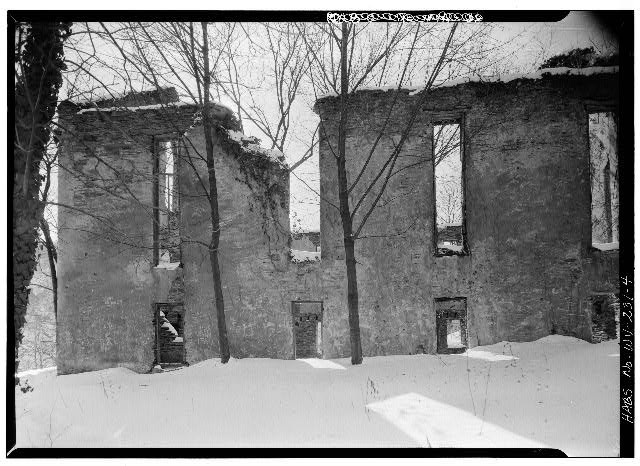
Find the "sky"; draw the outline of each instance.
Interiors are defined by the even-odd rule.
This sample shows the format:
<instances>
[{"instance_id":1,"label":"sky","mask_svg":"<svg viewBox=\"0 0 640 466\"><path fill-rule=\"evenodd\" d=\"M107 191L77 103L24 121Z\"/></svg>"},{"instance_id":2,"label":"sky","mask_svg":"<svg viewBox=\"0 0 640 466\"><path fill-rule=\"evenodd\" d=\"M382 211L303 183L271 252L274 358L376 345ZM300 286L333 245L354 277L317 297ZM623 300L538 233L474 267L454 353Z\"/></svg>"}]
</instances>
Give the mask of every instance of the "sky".
<instances>
[{"instance_id":1,"label":"sky","mask_svg":"<svg viewBox=\"0 0 640 466\"><path fill-rule=\"evenodd\" d=\"M500 23L492 33L492 38L505 44L499 54L508 58L509 63L503 65L507 72L526 72L535 70L543 60L551 56L578 47L617 48L616 40L600 26L596 17L591 12L571 12L563 21L555 23ZM318 231L320 227L319 186L318 155L316 151L312 157L290 174L290 214L292 226L303 231ZM312 107L316 97L308 92L297 100L292 111L292 133L285 147L284 154L290 164L295 163L308 148L311 132L319 120ZM265 111L268 116L277 115L272 89L262 87L256 93L256 105ZM249 67L242 71L260 77L269 58L265 57L264 62L249 63ZM265 139L256 126L245 120L245 133L262 139L265 146ZM220 101L234 109L232 101L221 95ZM459 28L467 26L463 22ZM180 100L187 100L184 95Z\"/></svg>"},{"instance_id":2,"label":"sky","mask_svg":"<svg viewBox=\"0 0 640 466\"><path fill-rule=\"evenodd\" d=\"M572 12L562 21L555 23L501 23L502 28L496 32L496 38L505 42L514 39L510 46L515 51L514 72L532 71L546 58L578 47L582 48L597 44L612 44L617 47L615 38L601 27L596 17L591 12ZM300 167L291 178L291 215L299 219L303 230L319 231L319 198L305 184L311 185L317 192L319 185L318 158L315 156ZM291 153L284 153L288 160L295 160L297 147L293 147Z\"/></svg>"}]
</instances>

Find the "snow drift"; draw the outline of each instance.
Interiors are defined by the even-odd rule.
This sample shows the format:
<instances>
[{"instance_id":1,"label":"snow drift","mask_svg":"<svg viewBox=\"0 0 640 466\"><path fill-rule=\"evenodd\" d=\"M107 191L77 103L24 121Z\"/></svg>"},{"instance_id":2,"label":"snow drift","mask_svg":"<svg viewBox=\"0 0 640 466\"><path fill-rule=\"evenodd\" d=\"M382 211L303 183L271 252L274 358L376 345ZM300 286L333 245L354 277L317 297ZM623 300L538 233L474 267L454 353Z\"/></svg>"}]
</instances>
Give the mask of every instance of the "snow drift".
<instances>
[{"instance_id":1,"label":"snow drift","mask_svg":"<svg viewBox=\"0 0 640 466\"><path fill-rule=\"evenodd\" d=\"M502 343L475 348L463 354L366 357L362 365L351 366L348 359L312 360L233 359L225 366L214 358L177 371L154 374L135 374L124 367L58 377L53 370L23 374L23 387L27 382L34 390L25 393L15 388L18 447L466 447L552 447L574 456L612 456L619 455L619 341L609 341L595 345L573 338L554 335L530 343Z\"/></svg>"}]
</instances>

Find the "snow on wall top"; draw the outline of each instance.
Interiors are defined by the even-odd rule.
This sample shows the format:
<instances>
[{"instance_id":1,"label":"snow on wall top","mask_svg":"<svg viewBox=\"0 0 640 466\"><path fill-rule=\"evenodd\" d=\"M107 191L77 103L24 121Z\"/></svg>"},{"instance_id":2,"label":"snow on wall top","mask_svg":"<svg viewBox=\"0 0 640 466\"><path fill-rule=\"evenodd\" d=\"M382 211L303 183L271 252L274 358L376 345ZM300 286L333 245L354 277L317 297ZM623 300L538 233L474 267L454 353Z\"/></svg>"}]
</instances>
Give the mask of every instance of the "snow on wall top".
<instances>
[{"instance_id":1,"label":"snow on wall top","mask_svg":"<svg viewBox=\"0 0 640 466\"><path fill-rule=\"evenodd\" d=\"M238 130L226 129L230 140L236 143L244 152L260 156L280 165L280 166L288 170L288 165L283 153L277 149L268 149L260 146L258 137L248 136ZM196 107L194 103L180 102L170 102L139 106L126 106L122 105L118 106L100 108L96 107L81 109L75 114L82 114L92 112L129 111L134 112L141 110L154 110L164 108L180 107L191 106ZM213 116L218 119L223 120L234 113L230 108L218 102L212 102L213 112ZM199 113L192 127L196 125L202 118Z\"/></svg>"},{"instance_id":2,"label":"snow on wall top","mask_svg":"<svg viewBox=\"0 0 640 466\"><path fill-rule=\"evenodd\" d=\"M557 76L561 75L580 76L589 76L597 74L609 74L618 72L618 66L612 66L608 67L598 67L576 68L561 67L555 68L544 68L531 73L517 73L502 75L484 77L480 76L475 76L444 82L436 87L452 87L471 82L498 82L507 83L511 81L522 79L535 80L541 79L546 76ZM410 93L410 95L416 94L422 90L419 88Z\"/></svg>"},{"instance_id":3,"label":"snow on wall top","mask_svg":"<svg viewBox=\"0 0 640 466\"><path fill-rule=\"evenodd\" d=\"M78 111L77 114L81 114L89 112L96 112L127 111L150 110L159 109L165 107L169 107L194 106L194 104L183 102L174 102L172 103L163 103L148 105L131 107L125 106L120 106L100 108L96 107L88 108L83 109Z\"/></svg>"},{"instance_id":4,"label":"snow on wall top","mask_svg":"<svg viewBox=\"0 0 640 466\"><path fill-rule=\"evenodd\" d=\"M234 130L227 130L229 140L235 142L243 151L266 158L272 162L279 164L282 167L286 169L288 166L284 154L279 150L274 148L272 149L267 149L259 145L259 139L253 136L248 136L240 131Z\"/></svg>"},{"instance_id":5,"label":"snow on wall top","mask_svg":"<svg viewBox=\"0 0 640 466\"><path fill-rule=\"evenodd\" d=\"M616 66L602 67L570 68L567 67L546 68L529 73L515 73L502 75L486 76L475 76L467 77L441 82L432 86L432 89L451 87L472 82L485 83L507 83L516 80L537 80L547 76L557 76L561 75L578 76L589 76L599 74L611 74L618 73L620 67ZM398 89L397 85L392 86L372 87L364 87L360 88L355 92L368 91L380 91L384 92ZM424 86L402 87L401 90L410 91L408 95L416 95L424 89ZM331 92L318 96L317 100L329 97L337 97L336 92Z\"/></svg>"},{"instance_id":6,"label":"snow on wall top","mask_svg":"<svg viewBox=\"0 0 640 466\"><path fill-rule=\"evenodd\" d=\"M151 110L160 109L166 107L176 107L191 106L196 107L197 105L193 103L183 102L179 102L159 103L155 104L138 106L124 106L124 105L102 108L96 107L86 108L78 111L77 114L83 114L83 113L100 111L100 112L123 111L128 111ZM218 102L212 102L211 104L214 108L214 116L219 117L219 114L225 115L228 114L233 114L233 111L225 105Z\"/></svg>"}]
</instances>

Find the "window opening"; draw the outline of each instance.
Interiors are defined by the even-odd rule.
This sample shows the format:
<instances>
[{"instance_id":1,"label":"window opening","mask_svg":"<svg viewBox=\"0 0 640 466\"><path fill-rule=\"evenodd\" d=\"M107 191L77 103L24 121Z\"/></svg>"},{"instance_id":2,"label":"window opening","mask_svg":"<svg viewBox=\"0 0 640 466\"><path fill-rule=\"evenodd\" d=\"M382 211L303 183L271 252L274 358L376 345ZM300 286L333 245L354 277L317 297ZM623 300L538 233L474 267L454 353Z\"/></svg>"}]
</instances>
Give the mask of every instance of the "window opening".
<instances>
[{"instance_id":1,"label":"window opening","mask_svg":"<svg viewBox=\"0 0 640 466\"><path fill-rule=\"evenodd\" d=\"M589 114L590 177L591 181L591 204L592 246L602 250L619 249L619 190L617 126L617 115L613 112L598 112Z\"/></svg>"},{"instance_id":2,"label":"window opening","mask_svg":"<svg viewBox=\"0 0 640 466\"><path fill-rule=\"evenodd\" d=\"M464 221L464 204L463 169L460 122L437 124L433 126L433 146L435 213L435 233L436 255L458 255L465 254Z\"/></svg>"},{"instance_id":3,"label":"window opening","mask_svg":"<svg viewBox=\"0 0 640 466\"><path fill-rule=\"evenodd\" d=\"M154 167L154 210L155 214L154 231L154 264L159 267L165 267L169 268L177 266L180 262L179 206L179 200L176 174L177 160L176 153L177 145L175 141L166 140L157 142Z\"/></svg>"}]
</instances>

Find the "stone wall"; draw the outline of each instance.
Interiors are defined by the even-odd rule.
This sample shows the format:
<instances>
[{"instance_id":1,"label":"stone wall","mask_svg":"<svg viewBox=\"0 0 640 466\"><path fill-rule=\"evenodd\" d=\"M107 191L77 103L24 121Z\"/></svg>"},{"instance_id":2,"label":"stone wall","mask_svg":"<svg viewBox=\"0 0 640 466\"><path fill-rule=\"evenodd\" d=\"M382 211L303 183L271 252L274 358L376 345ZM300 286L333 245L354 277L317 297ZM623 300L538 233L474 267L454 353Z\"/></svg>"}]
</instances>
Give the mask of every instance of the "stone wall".
<instances>
[{"instance_id":1,"label":"stone wall","mask_svg":"<svg viewBox=\"0 0 640 466\"><path fill-rule=\"evenodd\" d=\"M288 172L268 159L242 152L239 148L231 145L221 149L226 155L215 159L221 229L219 254L231 354L235 357L254 355L277 357L288 357L291 346L291 317L286 304L282 301L276 277L288 268ZM214 304L213 282L207 248L193 241L209 244L211 237L210 207L193 169L181 171L180 180L182 205L181 212L181 234L188 241L183 244L183 256L185 279L185 304L187 311L185 324L187 360L193 362L219 355L218 335ZM206 179L206 164L194 156L194 152L206 153L203 129L199 127L189 132L181 158L184 162L191 152L193 165L202 179ZM217 147L221 145L224 135L216 134Z\"/></svg>"},{"instance_id":2,"label":"stone wall","mask_svg":"<svg viewBox=\"0 0 640 466\"><path fill-rule=\"evenodd\" d=\"M218 131L215 136L217 150L216 169L221 228L220 249L221 272L231 357L264 357L290 359L294 357L294 319L292 312L292 301L323 301L332 308L332 323L323 333L331 336L321 352L336 355L335 344L349 338L346 329L346 313L341 306L341 293L346 289L341 268L326 272L319 262L294 263L290 260L289 199L289 172L280 163L243 148ZM187 361L192 363L220 355L211 269L207 250L201 243L209 244L211 227L209 206L195 172L191 169L180 171L181 201L181 226L185 288L185 342ZM190 131L184 141L186 150L203 154L205 146L203 130L199 127ZM204 162L193 157L190 162L202 178L206 169ZM184 149L180 157L183 162L188 157Z\"/></svg>"},{"instance_id":3,"label":"stone wall","mask_svg":"<svg viewBox=\"0 0 640 466\"><path fill-rule=\"evenodd\" d=\"M57 328L57 365L59 373L77 372L121 365L142 371L150 369L153 362L154 327L153 320L155 302L166 302L169 289L179 270L154 269L152 258L153 232L152 173L154 140L159 137L175 138L192 125L195 108L187 106L135 111L125 110L78 113L79 107L65 101L59 106L60 124L64 130L59 151L59 250L58 254L59 306Z\"/></svg>"},{"instance_id":4,"label":"stone wall","mask_svg":"<svg viewBox=\"0 0 640 466\"><path fill-rule=\"evenodd\" d=\"M121 97L105 99L80 105L81 109L98 108L102 109L116 107L133 107L150 105L165 104L177 101L178 95L175 88L164 88L147 91L137 92L131 92Z\"/></svg>"},{"instance_id":5,"label":"stone wall","mask_svg":"<svg viewBox=\"0 0 640 466\"><path fill-rule=\"evenodd\" d=\"M363 355L433 353L437 351L436 300L466 297L465 343L470 347L506 340L527 342L555 332L592 340L591 295L618 292L618 252L591 249L588 111L617 105L617 75L557 76L503 83L471 83L433 91L420 108L385 191L356 244ZM154 360L154 303L184 303L184 347L188 364L220 355L208 246L211 236L210 207L197 175L206 181L205 146L202 125L194 125L195 106L80 113L71 103L60 106L61 136L59 202L70 207L59 209L59 261L58 370L62 373L121 366L149 372ZM323 123L320 143L322 262L293 263L290 259L289 202L289 173L278 161L252 150L221 128L214 132L214 150L221 222L220 261L231 357L294 358L294 301L322 301L322 340L317 352L326 358L349 357L349 335L342 227L338 211L336 163L329 146L337 147L338 99L327 96L316 104ZM435 256L432 125L454 119L462 123L467 255ZM353 181L387 115L391 115L384 137L351 197L352 208L399 139L420 96L403 91L392 110L393 92L365 91L351 95L347 142L349 180ZM180 232L183 265L175 269L153 267L152 152L156 140L179 140ZM357 226L371 203L369 196L354 217Z\"/></svg>"},{"instance_id":6,"label":"stone wall","mask_svg":"<svg viewBox=\"0 0 640 466\"><path fill-rule=\"evenodd\" d=\"M155 303L184 304L184 347L188 364L220 355L208 247L211 237L211 210L197 175L206 180L204 129L196 121L197 108L185 105L158 109L118 109L101 112L81 110L68 102L61 106L60 121L66 132L61 135L59 201L68 207L59 210L60 235L60 307L58 323L58 372L66 373L120 366L143 372L151 370L155 355ZM332 301L333 287L325 288L319 263L291 263L289 251L289 173L280 163L244 148L219 129L214 148L221 220L220 260L231 356L294 358L292 300ZM153 267L153 149L158 140L179 140L178 168L180 208L181 267L175 268ZM340 273L329 274L339 281ZM343 328L336 327L336 333L343 333Z\"/></svg>"},{"instance_id":7,"label":"stone wall","mask_svg":"<svg viewBox=\"0 0 640 466\"><path fill-rule=\"evenodd\" d=\"M616 107L618 100L616 73L587 76L548 76L538 80L516 80L506 83L470 83L432 91L421 107L378 207L369 219L356 246L363 355L415 353L424 347L427 352L436 352L435 298L467 297L469 346L492 344L501 340L528 341L556 332L590 340L589 297L594 292L609 292L618 289L618 251L604 252L591 249L588 113L591 109ZM468 256L435 257L432 140L432 124L458 120L463 130L465 210ZM347 169L350 182L354 180L388 114L392 117L368 168L349 198L352 208L396 145L420 96L402 91L395 108L391 109L394 92L364 91L351 95L347 131ZM337 149L338 97L326 97L315 104L323 125L320 144L322 264L325 271L344 261L339 211L331 205L338 205L336 162L331 152ZM344 339L327 357L349 355ZM369 196L354 218L357 226L369 204ZM346 310L344 298L339 305Z\"/></svg>"}]
</instances>

